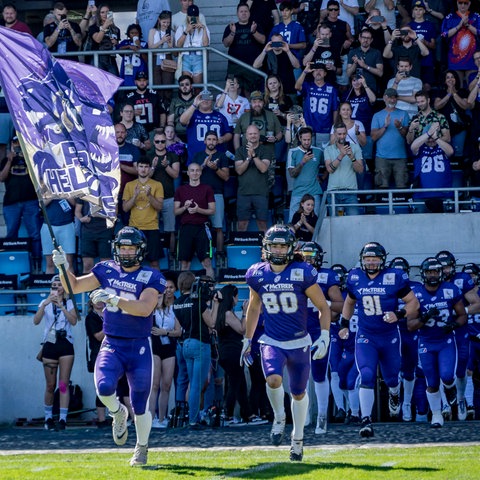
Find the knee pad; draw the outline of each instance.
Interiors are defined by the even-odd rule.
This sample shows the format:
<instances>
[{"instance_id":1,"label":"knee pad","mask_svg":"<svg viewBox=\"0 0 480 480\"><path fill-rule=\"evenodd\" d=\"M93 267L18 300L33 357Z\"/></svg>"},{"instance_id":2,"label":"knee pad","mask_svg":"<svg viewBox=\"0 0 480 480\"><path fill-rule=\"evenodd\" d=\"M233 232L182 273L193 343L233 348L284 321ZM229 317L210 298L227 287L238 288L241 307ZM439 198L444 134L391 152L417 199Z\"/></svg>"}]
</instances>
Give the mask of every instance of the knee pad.
<instances>
[{"instance_id":1,"label":"knee pad","mask_svg":"<svg viewBox=\"0 0 480 480\"><path fill-rule=\"evenodd\" d=\"M99 381L98 382L96 386L97 394L97 395L101 397L102 396L108 397L116 393L116 389L114 383L107 380L108 379L103 379Z\"/></svg>"}]
</instances>

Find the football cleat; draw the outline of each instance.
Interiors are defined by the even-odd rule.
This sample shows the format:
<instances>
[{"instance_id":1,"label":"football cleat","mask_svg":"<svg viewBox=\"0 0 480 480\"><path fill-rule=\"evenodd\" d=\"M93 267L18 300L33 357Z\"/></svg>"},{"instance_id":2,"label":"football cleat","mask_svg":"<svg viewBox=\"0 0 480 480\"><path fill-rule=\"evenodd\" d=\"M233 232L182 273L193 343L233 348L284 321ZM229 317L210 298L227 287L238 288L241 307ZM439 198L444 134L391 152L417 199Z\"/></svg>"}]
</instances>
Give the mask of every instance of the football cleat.
<instances>
[{"instance_id":1,"label":"football cleat","mask_svg":"<svg viewBox=\"0 0 480 480\"><path fill-rule=\"evenodd\" d=\"M360 430L359 431L359 435L363 438L369 438L374 436L374 432L371 419L370 417L363 417Z\"/></svg>"},{"instance_id":2,"label":"football cleat","mask_svg":"<svg viewBox=\"0 0 480 480\"><path fill-rule=\"evenodd\" d=\"M467 409L466 400L464 399L459 401L458 402L458 420L463 421L465 421L467 417Z\"/></svg>"},{"instance_id":3,"label":"football cleat","mask_svg":"<svg viewBox=\"0 0 480 480\"><path fill-rule=\"evenodd\" d=\"M127 440L128 436L128 430L127 426L128 412L127 408L121 403L118 411L114 413L109 413L113 417L112 428L112 434L115 444L121 446L125 444Z\"/></svg>"},{"instance_id":4,"label":"football cleat","mask_svg":"<svg viewBox=\"0 0 480 480\"><path fill-rule=\"evenodd\" d=\"M398 417L400 413L400 398L398 393L396 394L389 393L389 412L391 417Z\"/></svg>"},{"instance_id":5,"label":"football cleat","mask_svg":"<svg viewBox=\"0 0 480 480\"><path fill-rule=\"evenodd\" d=\"M278 421L274 419L270 435L271 441L274 446L280 446L283 441L285 429L285 424L286 422L285 417L282 420Z\"/></svg>"},{"instance_id":6,"label":"football cleat","mask_svg":"<svg viewBox=\"0 0 480 480\"><path fill-rule=\"evenodd\" d=\"M148 445L140 445L137 443L135 447L134 453L130 461L130 466L142 466L147 464L148 450Z\"/></svg>"},{"instance_id":7,"label":"football cleat","mask_svg":"<svg viewBox=\"0 0 480 480\"><path fill-rule=\"evenodd\" d=\"M473 405L468 405L467 408L467 420L475 420L475 409Z\"/></svg>"},{"instance_id":8,"label":"football cleat","mask_svg":"<svg viewBox=\"0 0 480 480\"><path fill-rule=\"evenodd\" d=\"M434 412L432 413L431 428L440 428L443 426L444 422L444 418L441 412Z\"/></svg>"},{"instance_id":9,"label":"football cleat","mask_svg":"<svg viewBox=\"0 0 480 480\"><path fill-rule=\"evenodd\" d=\"M326 434L327 432L327 421L326 417L320 416L317 419L317 424L315 430L315 434L317 435Z\"/></svg>"},{"instance_id":10,"label":"football cleat","mask_svg":"<svg viewBox=\"0 0 480 480\"><path fill-rule=\"evenodd\" d=\"M449 388L445 386L444 390L446 399L447 399L448 404L451 408L457 404L457 390L455 385L454 385Z\"/></svg>"},{"instance_id":11,"label":"football cleat","mask_svg":"<svg viewBox=\"0 0 480 480\"><path fill-rule=\"evenodd\" d=\"M452 410L450 406L451 405L445 404L447 405L444 405L441 412L444 419L444 420L449 421L453 420L452 419Z\"/></svg>"},{"instance_id":12,"label":"football cleat","mask_svg":"<svg viewBox=\"0 0 480 480\"><path fill-rule=\"evenodd\" d=\"M344 409L340 408L337 412L335 416L334 421L336 423L344 423L347 415Z\"/></svg>"},{"instance_id":13,"label":"football cleat","mask_svg":"<svg viewBox=\"0 0 480 480\"><path fill-rule=\"evenodd\" d=\"M410 422L412 421L412 417L411 404L403 403L402 408L402 418L404 422Z\"/></svg>"},{"instance_id":14,"label":"football cleat","mask_svg":"<svg viewBox=\"0 0 480 480\"><path fill-rule=\"evenodd\" d=\"M290 461L302 461L303 457L303 440L296 440L292 439L291 443L290 454Z\"/></svg>"},{"instance_id":15,"label":"football cleat","mask_svg":"<svg viewBox=\"0 0 480 480\"><path fill-rule=\"evenodd\" d=\"M45 421L44 426L45 430L50 430L48 431L55 430L56 430L55 423L53 419L54 418L49 418Z\"/></svg>"}]
</instances>

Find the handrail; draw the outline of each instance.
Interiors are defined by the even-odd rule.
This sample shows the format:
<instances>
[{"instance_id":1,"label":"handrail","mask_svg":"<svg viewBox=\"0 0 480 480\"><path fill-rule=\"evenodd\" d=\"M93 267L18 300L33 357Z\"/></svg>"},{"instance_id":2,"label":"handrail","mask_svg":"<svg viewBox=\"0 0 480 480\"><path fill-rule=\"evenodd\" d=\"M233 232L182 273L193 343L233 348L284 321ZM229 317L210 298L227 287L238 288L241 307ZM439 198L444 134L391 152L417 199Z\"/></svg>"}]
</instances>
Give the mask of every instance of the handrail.
<instances>
[{"instance_id":1,"label":"handrail","mask_svg":"<svg viewBox=\"0 0 480 480\"><path fill-rule=\"evenodd\" d=\"M160 90L178 88L178 84L157 84L153 83L154 76L153 75L154 55L158 53L166 54L169 53L183 53L191 51L201 51L202 55L203 73L203 83L194 85L200 85L204 88L213 88L219 91L223 91L223 88L209 82L208 77L208 52L216 54L232 62L237 64L253 73L267 79L266 73L247 64L211 46L199 47L180 48L176 47L170 48L140 49L134 52L127 50L98 50L80 51L61 53L51 53L55 57L77 57L82 56L89 57L93 57L93 65L98 67L100 56L123 55L142 54L146 54L148 58L148 64L149 88L162 89ZM121 86L118 90L135 90L136 86Z\"/></svg>"}]
</instances>

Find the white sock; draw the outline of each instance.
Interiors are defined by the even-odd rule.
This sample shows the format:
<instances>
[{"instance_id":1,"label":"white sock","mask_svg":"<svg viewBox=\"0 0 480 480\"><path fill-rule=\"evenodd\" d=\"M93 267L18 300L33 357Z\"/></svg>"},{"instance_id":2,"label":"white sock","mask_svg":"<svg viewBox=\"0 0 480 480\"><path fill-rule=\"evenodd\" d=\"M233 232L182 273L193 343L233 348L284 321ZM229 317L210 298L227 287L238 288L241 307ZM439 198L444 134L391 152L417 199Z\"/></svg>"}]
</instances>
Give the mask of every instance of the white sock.
<instances>
[{"instance_id":1,"label":"white sock","mask_svg":"<svg viewBox=\"0 0 480 480\"><path fill-rule=\"evenodd\" d=\"M297 440L303 440L304 431L304 427L308 410L309 402L309 398L307 392L304 397L300 400L296 400L292 397L291 405L293 425L292 435L292 439Z\"/></svg>"},{"instance_id":2,"label":"white sock","mask_svg":"<svg viewBox=\"0 0 480 480\"><path fill-rule=\"evenodd\" d=\"M467 385L467 376L463 376L465 377L457 377L455 383L456 383L457 391L457 400L460 401L465 399L465 393Z\"/></svg>"},{"instance_id":3,"label":"white sock","mask_svg":"<svg viewBox=\"0 0 480 480\"><path fill-rule=\"evenodd\" d=\"M359 417L359 412L360 408L359 401L359 393L358 389L353 389L355 390L349 390L348 393L349 404L350 404L351 415Z\"/></svg>"},{"instance_id":4,"label":"white sock","mask_svg":"<svg viewBox=\"0 0 480 480\"><path fill-rule=\"evenodd\" d=\"M330 385L332 393L337 409L345 409L344 400L344 391L340 388L339 383L340 381L339 377L338 372L331 372L331 376Z\"/></svg>"},{"instance_id":5,"label":"white sock","mask_svg":"<svg viewBox=\"0 0 480 480\"><path fill-rule=\"evenodd\" d=\"M375 397L374 390L369 388L360 387L359 392L359 400L362 417L367 417L365 416L371 417L374 401Z\"/></svg>"},{"instance_id":6,"label":"white sock","mask_svg":"<svg viewBox=\"0 0 480 480\"><path fill-rule=\"evenodd\" d=\"M285 392L282 384L279 388L271 388L267 383L266 387L267 395L274 413L275 419L277 421L285 419L284 396Z\"/></svg>"},{"instance_id":7,"label":"white sock","mask_svg":"<svg viewBox=\"0 0 480 480\"><path fill-rule=\"evenodd\" d=\"M474 387L473 386L472 376L468 374L467 379L467 383L465 391L465 396L467 403L468 406L472 406L473 404Z\"/></svg>"},{"instance_id":8,"label":"white sock","mask_svg":"<svg viewBox=\"0 0 480 480\"><path fill-rule=\"evenodd\" d=\"M329 396L329 383L327 379L323 382L314 382L318 411L318 416L324 417L328 416L327 415Z\"/></svg>"},{"instance_id":9,"label":"white sock","mask_svg":"<svg viewBox=\"0 0 480 480\"><path fill-rule=\"evenodd\" d=\"M442 397L440 391L434 392L436 393L431 393L427 391L426 395L427 395L428 402L430 406L432 413L441 413Z\"/></svg>"},{"instance_id":10,"label":"white sock","mask_svg":"<svg viewBox=\"0 0 480 480\"><path fill-rule=\"evenodd\" d=\"M152 418L151 413L147 410L144 414L140 415L135 415L135 425L137 437L137 444L144 446L149 444L148 443L152 422Z\"/></svg>"},{"instance_id":11,"label":"white sock","mask_svg":"<svg viewBox=\"0 0 480 480\"><path fill-rule=\"evenodd\" d=\"M403 379L403 402L406 404L411 404L413 393L414 388L415 380L407 380Z\"/></svg>"},{"instance_id":12,"label":"white sock","mask_svg":"<svg viewBox=\"0 0 480 480\"><path fill-rule=\"evenodd\" d=\"M111 413L116 412L118 411L120 407L120 403L115 394L108 396L104 396L98 395L102 403L108 408Z\"/></svg>"}]
</instances>

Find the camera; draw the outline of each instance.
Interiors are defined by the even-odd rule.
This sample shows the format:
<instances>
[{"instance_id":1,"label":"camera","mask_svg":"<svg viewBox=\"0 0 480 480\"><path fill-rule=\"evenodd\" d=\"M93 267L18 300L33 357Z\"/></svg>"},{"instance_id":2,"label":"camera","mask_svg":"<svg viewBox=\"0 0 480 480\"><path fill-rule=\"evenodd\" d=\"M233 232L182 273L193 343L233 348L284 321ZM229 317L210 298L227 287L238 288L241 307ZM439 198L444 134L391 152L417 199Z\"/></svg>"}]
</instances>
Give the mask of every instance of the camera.
<instances>
[{"instance_id":1,"label":"camera","mask_svg":"<svg viewBox=\"0 0 480 480\"><path fill-rule=\"evenodd\" d=\"M200 277L197 277L191 287L190 296L193 299L199 299L205 301L211 301L214 297L216 293L214 288L215 282L212 280Z\"/></svg>"},{"instance_id":2,"label":"camera","mask_svg":"<svg viewBox=\"0 0 480 480\"><path fill-rule=\"evenodd\" d=\"M67 337L67 333L65 329L61 329L56 331L56 339L58 340L62 339L66 339Z\"/></svg>"},{"instance_id":3,"label":"camera","mask_svg":"<svg viewBox=\"0 0 480 480\"><path fill-rule=\"evenodd\" d=\"M22 154L22 151L20 147L14 147L14 149L13 150L16 155L20 154L21 152Z\"/></svg>"}]
</instances>

